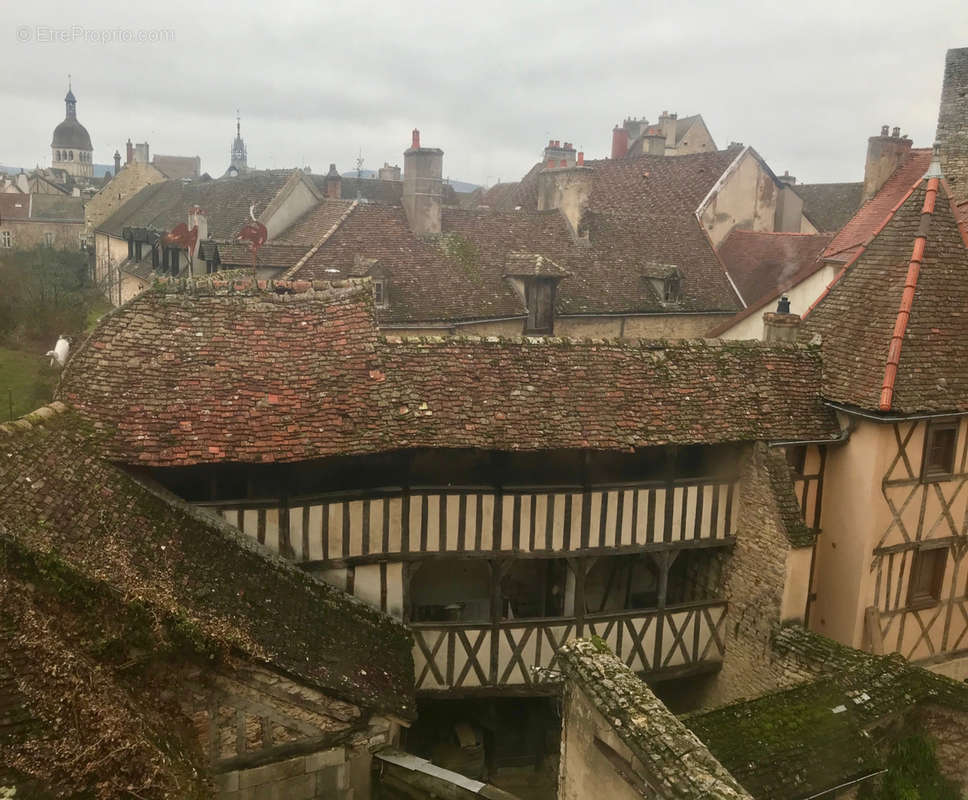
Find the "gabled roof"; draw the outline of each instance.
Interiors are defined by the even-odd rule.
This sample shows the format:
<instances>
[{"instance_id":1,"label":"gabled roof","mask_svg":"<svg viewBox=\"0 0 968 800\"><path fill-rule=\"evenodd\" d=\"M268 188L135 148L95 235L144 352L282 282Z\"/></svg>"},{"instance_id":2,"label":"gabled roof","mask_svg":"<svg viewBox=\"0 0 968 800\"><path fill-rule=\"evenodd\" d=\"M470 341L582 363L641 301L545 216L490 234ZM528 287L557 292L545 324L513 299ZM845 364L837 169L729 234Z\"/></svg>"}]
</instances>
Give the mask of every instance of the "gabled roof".
<instances>
[{"instance_id":1,"label":"gabled roof","mask_svg":"<svg viewBox=\"0 0 968 800\"><path fill-rule=\"evenodd\" d=\"M190 157L154 154L151 164L169 179L199 178L200 161L198 157Z\"/></svg>"},{"instance_id":2,"label":"gabled roof","mask_svg":"<svg viewBox=\"0 0 968 800\"><path fill-rule=\"evenodd\" d=\"M834 234L815 234L758 232L733 229L717 251L730 277L747 304L747 308L711 332L710 336L715 336L761 309L763 304L793 287L823 267L821 256Z\"/></svg>"},{"instance_id":3,"label":"gabled roof","mask_svg":"<svg viewBox=\"0 0 968 800\"><path fill-rule=\"evenodd\" d=\"M860 207L864 186L863 182L842 182L837 183L799 184L793 186L794 191L803 201L803 213L820 232L837 232L851 219Z\"/></svg>"},{"instance_id":4,"label":"gabled roof","mask_svg":"<svg viewBox=\"0 0 968 800\"><path fill-rule=\"evenodd\" d=\"M863 205L839 231L824 252L824 258L846 262L856 253L857 249L869 239L890 215L895 207L905 196L914 182L924 175L931 161L931 148L910 150L902 164L898 167L877 193Z\"/></svg>"},{"instance_id":5,"label":"gabled roof","mask_svg":"<svg viewBox=\"0 0 968 800\"><path fill-rule=\"evenodd\" d=\"M207 214L209 238L220 240L232 240L249 217L250 205L256 205L256 215L262 213L290 178L291 171L280 170L276 171L253 171L217 180L184 182L180 180L159 182L147 186L129 199L96 230L121 238L124 227L150 227L159 230L169 230L180 222L187 222L188 210L197 203Z\"/></svg>"},{"instance_id":6,"label":"gabled roof","mask_svg":"<svg viewBox=\"0 0 968 800\"><path fill-rule=\"evenodd\" d=\"M5 488L0 511L0 540L28 561L37 560L58 571L64 581L78 580L87 592L105 590L125 603L140 604L161 625L176 623L212 652L233 652L272 666L300 681L367 708L413 717L410 636L401 624L302 571L254 544L231 526L161 490L153 490L101 458L105 450L104 435L63 404L55 404L21 421L0 425L0 484Z\"/></svg>"},{"instance_id":7,"label":"gabled roof","mask_svg":"<svg viewBox=\"0 0 968 800\"><path fill-rule=\"evenodd\" d=\"M957 225L946 189L938 178L920 178L866 247L860 248L804 319L803 336L822 335L824 362L823 394L829 400L869 410L907 414L968 411L968 319L963 312L968 306L968 241Z\"/></svg>"},{"instance_id":8,"label":"gabled roof","mask_svg":"<svg viewBox=\"0 0 968 800\"><path fill-rule=\"evenodd\" d=\"M555 339L381 339L375 324L371 286L366 280L312 286L303 282L261 288L210 281L152 288L103 319L85 343L75 351L62 377L58 396L108 432L103 452L116 461L160 466L218 462L298 461L330 456L376 453L403 448L476 448L506 451L562 448L616 450L659 445L826 438L837 434L836 422L818 398L820 355L811 349L745 343L584 341Z\"/></svg>"}]
</instances>

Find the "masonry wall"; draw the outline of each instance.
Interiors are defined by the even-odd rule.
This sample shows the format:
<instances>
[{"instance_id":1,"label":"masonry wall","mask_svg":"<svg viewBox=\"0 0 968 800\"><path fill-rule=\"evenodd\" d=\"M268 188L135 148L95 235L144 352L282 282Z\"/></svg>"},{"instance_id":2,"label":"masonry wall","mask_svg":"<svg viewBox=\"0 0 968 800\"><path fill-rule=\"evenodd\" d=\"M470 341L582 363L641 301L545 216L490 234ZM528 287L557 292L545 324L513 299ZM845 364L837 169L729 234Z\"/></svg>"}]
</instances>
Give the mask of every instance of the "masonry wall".
<instances>
[{"instance_id":1,"label":"masonry wall","mask_svg":"<svg viewBox=\"0 0 968 800\"><path fill-rule=\"evenodd\" d=\"M85 204L85 232L90 233L113 214L121 205L146 186L163 181L165 178L159 170L147 163L136 162L124 166L118 174Z\"/></svg>"},{"instance_id":2,"label":"masonry wall","mask_svg":"<svg viewBox=\"0 0 968 800\"><path fill-rule=\"evenodd\" d=\"M804 678L802 674L792 674L787 667L777 662L771 646L772 636L785 613L799 604L792 598L792 591L804 589L804 575L791 579L788 569L809 570L809 553L800 553L791 546L778 512L765 465L766 445L756 445L747 453L739 484L740 507L736 530L736 545L725 566L725 594L729 602L725 634L725 656L722 669L704 693L700 701L704 707L718 705L791 685Z\"/></svg>"},{"instance_id":3,"label":"masonry wall","mask_svg":"<svg viewBox=\"0 0 968 800\"><path fill-rule=\"evenodd\" d=\"M79 250L81 245L81 237L84 227L81 222L62 222L38 220L13 220L7 219L0 223L0 230L10 231L12 236L12 247L26 249L46 244L46 234L51 233L53 237L52 247L61 249Z\"/></svg>"},{"instance_id":4,"label":"masonry wall","mask_svg":"<svg viewBox=\"0 0 968 800\"><path fill-rule=\"evenodd\" d=\"M947 51L936 139L942 149L940 154L942 170L957 200L968 200L968 48L956 48Z\"/></svg>"},{"instance_id":5,"label":"masonry wall","mask_svg":"<svg viewBox=\"0 0 968 800\"><path fill-rule=\"evenodd\" d=\"M564 688L562 720L561 755L559 774L558 800L588 800L592 798L608 798L612 800L641 800L641 794L622 778L594 743L597 736L622 758L631 763L637 759L618 737L607 720L573 681L567 681Z\"/></svg>"},{"instance_id":6,"label":"masonry wall","mask_svg":"<svg viewBox=\"0 0 968 800\"><path fill-rule=\"evenodd\" d=\"M933 706L925 709L920 712L918 721L922 730L934 740L940 770L944 776L958 784L963 795L968 791L968 731L968 713L945 707Z\"/></svg>"}]
</instances>

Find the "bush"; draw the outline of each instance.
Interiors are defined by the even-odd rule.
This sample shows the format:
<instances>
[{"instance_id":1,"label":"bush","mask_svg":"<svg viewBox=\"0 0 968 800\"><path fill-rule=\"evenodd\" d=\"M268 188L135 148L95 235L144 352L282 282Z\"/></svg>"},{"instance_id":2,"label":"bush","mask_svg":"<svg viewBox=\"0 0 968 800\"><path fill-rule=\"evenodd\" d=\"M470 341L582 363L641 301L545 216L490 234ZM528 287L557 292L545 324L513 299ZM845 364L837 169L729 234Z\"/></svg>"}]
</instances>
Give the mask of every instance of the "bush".
<instances>
[{"instance_id":1,"label":"bush","mask_svg":"<svg viewBox=\"0 0 968 800\"><path fill-rule=\"evenodd\" d=\"M935 753L933 741L921 735L912 735L901 739L894 744L888 756L888 770L877 785L869 783L863 784L858 795L859 800L961 800L962 796L956 785L941 774Z\"/></svg>"}]
</instances>

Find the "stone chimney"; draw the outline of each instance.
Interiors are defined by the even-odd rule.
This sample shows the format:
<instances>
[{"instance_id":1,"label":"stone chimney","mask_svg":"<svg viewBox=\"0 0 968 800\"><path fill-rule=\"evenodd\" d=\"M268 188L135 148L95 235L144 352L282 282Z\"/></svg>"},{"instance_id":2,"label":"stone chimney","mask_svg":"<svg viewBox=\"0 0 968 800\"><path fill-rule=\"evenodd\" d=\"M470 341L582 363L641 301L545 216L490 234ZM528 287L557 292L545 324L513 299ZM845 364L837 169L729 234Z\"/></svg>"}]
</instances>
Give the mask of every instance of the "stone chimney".
<instances>
[{"instance_id":1,"label":"stone chimney","mask_svg":"<svg viewBox=\"0 0 968 800\"><path fill-rule=\"evenodd\" d=\"M796 177L790 175L788 171L785 171L783 175L778 177L779 182L786 185L793 186L796 184Z\"/></svg>"},{"instance_id":2,"label":"stone chimney","mask_svg":"<svg viewBox=\"0 0 968 800\"><path fill-rule=\"evenodd\" d=\"M968 200L968 47L947 50L936 137L936 141L940 146L941 170L951 189L954 198L959 201Z\"/></svg>"},{"instance_id":3,"label":"stone chimney","mask_svg":"<svg viewBox=\"0 0 968 800\"><path fill-rule=\"evenodd\" d=\"M665 137L667 146L674 149L676 145L676 129L677 113L670 114L665 110L660 114L658 122L659 128Z\"/></svg>"},{"instance_id":4,"label":"stone chimney","mask_svg":"<svg viewBox=\"0 0 968 800\"><path fill-rule=\"evenodd\" d=\"M784 295L778 300L777 312L766 312L763 316L764 327L763 332L763 340L768 343L793 343L797 341L798 330L801 319L799 315L790 313L790 306L789 299Z\"/></svg>"},{"instance_id":5,"label":"stone chimney","mask_svg":"<svg viewBox=\"0 0 968 800\"><path fill-rule=\"evenodd\" d=\"M378 171L378 179L382 181L401 181L401 168L397 165L389 165L386 161L383 166Z\"/></svg>"},{"instance_id":6,"label":"stone chimney","mask_svg":"<svg viewBox=\"0 0 968 800\"><path fill-rule=\"evenodd\" d=\"M642 135L649 126L648 119L644 118L626 118L623 122L622 126L628 134L630 142L634 141Z\"/></svg>"},{"instance_id":7,"label":"stone chimney","mask_svg":"<svg viewBox=\"0 0 968 800\"><path fill-rule=\"evenodd\" d=\"M628 131L624 127L614 126L612 137L611 159L619 159L624 158L628 151L629 143Z\"/></svg>"},{"instance_id":8,"label":"stone chimney","mask_svg":"<svg viewBox=\"0 0 968 800\"><path fill-rule=\"evenodd\" d=\"M324 181L325 196L330 199L341 199L341 177L336 168L334 163L331 163L327 174Z\"/></svg>"},{"instance_id":9,"label":"stone chimney","mask_svg":"<svg viewBox=\"0 0 968 800\"><path fill-rule=\"evenodd\" d=\"M576 151L572 143L566 142L563 145L560 140L550 140L544 151L543 163L547 166L564 167L570 167L575 165L576 161Z\"/></svg>"},{"instance_id":10,"label":"stone chimney","mask_svg":"<svg viewBox=\"0 0 968 800\"><path fill-rule=\"evenodd\" d=\"M666 148L666 137L658 126L651 126L644 132L642 142L642 153L652 155L664 156Z\"/></svg>"},{"instance_id":11,"label":"stone chimney","mask_svg":"<svg viewBox=\"0 0 968 800\"><path fill-rule=\"evenodd\" d=\"M126 144L126 164L131 164L134 160L134 147L129 137Z\"/></svg>"},{"instance_id":12,"label":"stone chimney","mask_svg":"<svg viewBox=\"0 0 968 800\"><path fill-rule=\"evenodd\" d=\"M114 157L114 174L115 176L119 174L121 167L121 157L120 153L116 150Z\"/></svg>"},{"instance_id":13,"label":"stone chimney","mask_svg":"<svg viewBox=\"0 0 968 800\"><path fill-rule=\"evenodd\" d=\"M421 147L419 130L413 129L411 147L404 152L404 166L402 203L412 230L416 235L439 234L441 230L442 167L443 153L442 149Z\"/></svg>"},{"instance_id":14,"label":"stone chimney","mask_svg":"<svg viewBox=\"0 0 968 800\"><path fill-rule=\"evenodd\" d=\"M803 210L803 201L793 188L796 183L796 178L787 171L781 176L776 176L780 186L775 207L773 232L792 232L799 233L801 229Z\"/></svg>"},{"instance_id":15,"label":"stone chimney","mask_svg":"<svg viewBox=\"0 0 968 800\"><path fill-rule=\"evenodd\" d=\"M586 207L591 190L593 168L584 165L583 157L582 164L569 167L547 167L539 172L537 187L538 193L537 206L539 211L557 209L565 216L573 232L577 233L581 217Z\"/></svg>"},{"instance_id":16,"label":"stone chimney","mask_svg":"<svg viewBox=\"0 0 968 800\"><path fill-rule=\"evenodd\" d=\"M900 137L900 127L893 128L893 133L889 133L889 126L883 125L879 136L870 137L868 146L862 203L874 196L902 162L911 149L912 143L908 136Z\"/></svg>"}]
</instances>

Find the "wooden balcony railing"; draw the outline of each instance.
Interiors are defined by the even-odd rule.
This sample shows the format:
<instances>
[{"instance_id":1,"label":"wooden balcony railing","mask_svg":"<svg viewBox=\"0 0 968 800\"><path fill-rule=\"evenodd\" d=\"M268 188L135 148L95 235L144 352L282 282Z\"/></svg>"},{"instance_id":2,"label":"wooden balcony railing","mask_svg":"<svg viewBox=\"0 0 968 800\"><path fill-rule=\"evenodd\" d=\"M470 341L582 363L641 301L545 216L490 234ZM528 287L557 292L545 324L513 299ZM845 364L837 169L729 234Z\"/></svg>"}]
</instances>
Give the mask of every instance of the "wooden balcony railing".
<instances>
[{"instance_id":1,"label":"wooden balcony railing","mask_svg":"<svg viewBox=\"0 0 968 800\"><path fill-rule=\"evenodd\" d=\"M670 483L639 483L589 489L492 489L392 490L293 499L285 503L248 501L199 504L222 515L226 520L260 542L297 561L337 561L358 563L415 554L485 552L572 552L683 543L714 543L732 536L737 503L735 482L719 480L693 480Z\"/></svg>"},{"instance_id":2,"label":"wooden balcony railing","mask_svg":"<svg viewBox=\"0 0 968 800\"><path fill-rule=\"evenodd\" d=\"M490 687L535 687L549 680L548 672L555 673L557 650L568 640L582 636L599 636L635 672L650 673L722 661L724 652L725 601L680 606L658 611L629 611L587 615L580 621L572 617L510 621L494 623L411 623L415 643L413 651L417 691L481 690Z\"/></svg>"}]
</instances>

